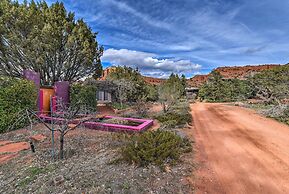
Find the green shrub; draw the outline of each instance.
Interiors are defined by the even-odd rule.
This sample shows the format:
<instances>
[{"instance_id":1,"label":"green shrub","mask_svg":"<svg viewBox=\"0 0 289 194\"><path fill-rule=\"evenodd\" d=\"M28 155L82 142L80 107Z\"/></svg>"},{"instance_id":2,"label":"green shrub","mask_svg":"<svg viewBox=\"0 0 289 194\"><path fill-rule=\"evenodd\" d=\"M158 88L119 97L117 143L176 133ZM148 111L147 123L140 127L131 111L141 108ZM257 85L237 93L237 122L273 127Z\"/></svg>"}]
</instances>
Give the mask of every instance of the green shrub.
<instances>
[{"instance_id":1,"label":"green shrub","mask_svg":"<svg viewBox=\"0 0 289 194\"><path fill-rule=\"evenodd\" d=\"M129 125L130 123L130 121L121 119L113 118L109 119L103 121L106 123L114 124Z\"/></svg>"},{"instance_id":2,"label":"green shrub","mask_svg":"<svg viewBox=\"0 0 289 194\"><path fill-rule=\"evenodd\" d=\"M191 123L192 121L192 117L190 113L190 109L189 105L186 101L184 102L178 103L171 107L171 108L168 112L162 113L161 114L156 116L155 118L159 121L160 121L163 127L168 128L172 128L174 127L183 125L187 123Z\"/></svg>"},{"instance_id":3,"label":"green shrub","mask_svg":"<svg viewBox=\"0 0 289 194\"><path fill-rule=\"evenodd\" d=\"M166 163L175 164L173 163L177 162L181 154L188 150L191 145L186 142L179 136L174 133L169 131L158 130L156 131L149 131L139 134L132 135L121 151L122 159L130 163L133 163L139 166L145 166L151 164L159 165L161 166Z\"/></svg>"},{"instance_id":4,"label":"green shrub","mask_svg":"<svg viewBox=\"0 0 289 194\"><path fill-rule=\"evenodd\" d=\"M160 115L155 118L160 121L162 123L169 123L167 122L175 123L175 125L183 125L187 123L190 123L192 118L191 117L190 113L184 112L171 111Z\"/></svg>"},{"instance_id":5,"label":"green shrub","mask_svg":"<svg viewBox=\"0 0 289 194\"><path fill-rule=\"evenodd\" d=\"M22 110L27 109L36 109L37 99L37 90L33 82L27 80L21 79L2 77L0 77L0 132L4 132L13 124L14 129L23 127L28 124L28 120L23 120L20 122L15 123L19 117L18 113Z\"/></svg>"},{"instance_id":6,"label":"green shrub","mask_svg":"<svg viewBox=\"0 0 289 194\"><path fill-rule=\"evenodd\" d=\"M54 167L53 166L49 166L45 168L38 167L34 167L33 166L29 167L29 168L25 170L24 175L26 175L26 177L22 179L21 180L18 184L19 186L24 187L25 187L38 178L36 177L40 175L40 174L44 174L54 170Z\"/></svg>"},{"instance_id":7,"label":"green shrub","mask_svg":"<svg viewBox=\"0 0 289 194\"><path fill-rule=\"evenodd\" d=\"M126 109L130 107L128 104L123 103L121 107L121 104L117 102L113 102L111 105L114 109L121 110Z\"/></svg>"},{"instance_id":8,"label":"green shrub","mask_svg":"<svg viewBox=\"0 0 289 194\"><path fill-rule=\"evenodd\" d=\"M262 113L268 117L275 119L280 122L282 122L288 124L289 124L289 105L283 104L279 104L281 105L266 105L267 107L267 109L263 109Z\"/></svg>"},{"instance_id":9,"label":"green shrub","mask_svg":"<svg viewBox=\"0 0 289 194\"><path fill-rule=\"evenodd\" d=\"M255 75L251 78L249 79L253 86L256 97L260 98L266 102L268 104L274 104L279 103L283 100L288 98L289 92L289 66L288 64L286 65L281 65L274 68L268 69L261 72Z\"/></svg>"},{"instance_id":10,"label":"green shrub","mask_svg":"<svg viewBox=\"0 0 289 194\"><path fill-rule=\"evenodd\" d=\"M209 102L232 102L236 101L245 100L253 96L253 89L249 81L245 80L233 79L223 79L222 75L219 72L213 71L210 76L207 82L201 86L198 95L202 100L205 100Z\"/></svg>"},{"instance_id":11,"label":"green shrub","mask_svg":"<svg viewBox=\"0 0 289 194\"><path fill-rule=\"evenodd\" d=\"M151 85L152 84L148 84L146 85L147 95L146 99L147 101L151 101L153 102L157 101L159 96L158 95L158 90L157 86Z\"/></svg>"},{"instance_id":12,"label":"green shrub","mask_svg":"<svg viewBox=\"0 0 289 194\"><path fill-rule=\"evenodd\" d=\"M165 128L173 128L178 125L178 121L176 120L166 120L162 122L162 126Z\"/></svg>"},{"instance_id":13,"label":"green shrub","mask_svg":"<svg viewBox=\"0 0 289 194\"><path fill-rule=\"evenodd\" d=\"M96 111L97 102L96 95L97 88L95 86L91 85L89 85L75 84L71 86L70 91L70 95L71 105L75 107L76 106L84 106L89 109L93 111Z\"/></svg>"}]
</instances>

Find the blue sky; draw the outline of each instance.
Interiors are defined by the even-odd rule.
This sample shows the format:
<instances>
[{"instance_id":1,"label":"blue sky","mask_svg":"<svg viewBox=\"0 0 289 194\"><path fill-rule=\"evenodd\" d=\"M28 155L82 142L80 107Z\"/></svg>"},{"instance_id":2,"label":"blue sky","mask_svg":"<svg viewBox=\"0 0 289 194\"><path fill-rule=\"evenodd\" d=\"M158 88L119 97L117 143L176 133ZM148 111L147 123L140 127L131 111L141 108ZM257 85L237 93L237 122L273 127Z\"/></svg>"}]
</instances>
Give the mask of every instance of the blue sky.
<instances>
[{"instance_id":1,"label":"blue sky","mask_svg":"<svg viewBox=\"0 0 289 194\"><path fill-rule=\"evenodd\" d=\"M102 59L104 66L115 65L127 65L139 68L143 74L159 77L164 77L172 72L185 74L189 77L195 74L204 74L219 66L231 66L253 64L278 63L289 63L289 0L283 0L85 0L62 0L69 11L75 12L77 18L84 18L95 32L99 33L97 41L106 48ZM49 0L49 3L56 2Z\"/></svg>"}]
</instances>

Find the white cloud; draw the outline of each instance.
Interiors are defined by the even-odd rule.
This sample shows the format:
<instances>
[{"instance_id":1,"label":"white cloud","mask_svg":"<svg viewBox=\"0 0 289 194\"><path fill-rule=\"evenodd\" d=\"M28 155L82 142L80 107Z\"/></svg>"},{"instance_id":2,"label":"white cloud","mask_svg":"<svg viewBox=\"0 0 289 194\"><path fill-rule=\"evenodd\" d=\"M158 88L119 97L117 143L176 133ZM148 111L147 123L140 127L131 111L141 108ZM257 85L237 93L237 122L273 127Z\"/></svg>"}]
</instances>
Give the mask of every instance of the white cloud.
<instances>
[{"instance_id":1,"label":"white cloud","mask_svg":"<svg viewBox=\"0 0 289 194\"><path fill-rule=\"evenodd\" d=\"M107 5L111 6L112 5L117 7L120 11L124 11L133 15L134 16L139 18L146 22L148 24L154 27L168 29L170 29L170 24L157 20L154 19L148 15L142 13L138 11L131 6L130 6L124 2L120 2L115 0L105 0L104 2L109 4Z\"/></svg>"},{"instance_id":2,"label":"white cloud","mask_svg":"<svg viewBox=\"0 0 289 194\"><path fill-rule=\"evenodd\" d=\"M106 49L103 55L102 61L107 61L114 65L137 67L141 70L142 74L149 75L156 77L167 77L170 73L187 74L192 74L200 69L202 65L195 64L188 60L179 60L174 58L172 59L158 59L156 54L150 53L125 49L115 50L117 49Z\"/></svg>"}]
</instances>

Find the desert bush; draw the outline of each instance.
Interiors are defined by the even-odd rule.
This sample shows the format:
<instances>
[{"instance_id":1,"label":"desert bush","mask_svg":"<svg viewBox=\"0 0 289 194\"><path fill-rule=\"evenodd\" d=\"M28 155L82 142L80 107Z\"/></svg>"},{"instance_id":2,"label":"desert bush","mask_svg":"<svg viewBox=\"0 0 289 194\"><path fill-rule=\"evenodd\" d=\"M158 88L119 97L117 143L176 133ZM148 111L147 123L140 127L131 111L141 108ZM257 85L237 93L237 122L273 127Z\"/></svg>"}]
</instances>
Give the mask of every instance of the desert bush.
<instances>
[{"instance_id":1,"label":"desert bush","mask_svg":"<svg viewBox=\"0 0 289 194\"><path fill-rule=\"evenodd\" d=\"M117 102L113 102L112 104L111 102L111 107L118 110L123 110L128 108L131 106L128 104L122 104L121 106L121 104Z\"/></svg>"},{"instance_id":2,"label":"desert bush","mask_svg":"<svg viewBox=\"0 0 289 194\"><path fill-rule=\"evenodd\" d=\"M266 103L271 104L281 103L281 101L287 98L288 98L289 92L289 65L287 64L270 69L262 71L262 72L255 75L251 78L249 80L252 84L254 87L254 92L256 96L256 97L260 98L266 102Z\"/></svg>"},{"instance_id":3,"label":"desert bush","mask_svg":"<svg viewBox=\"0 0 289 194\"><path fill-rule=\"evenodd\" d=\"M164 120L163 122L162 120L161 126L164 128L173 128L177 126L178 125L178 121L176 120Z\"/></svg>"},{"instance_id":4,"label":"desert bush","mask_svg":"<svg viewBox=\"0 0 289 194\"><path fill-rule=\"evenodd\" d=\"M285 104L280 104L276 105L267 105L266 109L261 110L260 112L264 115L268 117L273 118L281 122L283 122L287 124L289 124L289 105Z\"/></svg>"},{"instance_id":5,"label":"desert bush","mask_svg":"<svg viewBox=\"0 0 289 194\"><path fill-rule=\"evenodd\" d=\"M129 125L130 121L121 119L113 118L105 120L105 123L115 124L128 125Z\"/></svg>"},{"instance_id":6,"label":"desert bush","mask_svg":"<svg viewBox=\"0 0 289 194\"><path fill-rule=\"evenodd\" d=\"M187 100L188 99L180 99L172 108L172 110L176 110L186 112L190 112L190 106Z\"/></svg>"},{"instance_id":7,"label":"desert bush","mask_svg":"<svg viewBox=\"0 0 289 194\"><path fill-rule=\"evenodd\" d=\"M181 125L183 125L187 123L190 123L192 119L190 113L187 112L171 111L160 115L155 118L161 122L161 123L166 124L170 123L170 124L174 124L174 126ZM170 126L173 127L172 125Z\"/></svg>"},{"instance_id":8,"label":"desert bush","mask_svg":"<svg viewBox=\"0 0 289 194\"><path fill-rule=\"evenodd\" d=\"M3 132L9 128L12 124L15 129L23 127L28 124L28 120L23 120L20 122L15 123L19 117L19 112L25 109L35 109L37 102L37 90L33 82L27 80L21 79L2 77L0 77L0 132Z\"/></svg>"},{"instance_id":9,"label":"desert bush","mask_svg":"<svg viewBox=\"0 0 289 194\"><path fill-rule=\"evenodd\" d=\"M147 96L146 97L147 99L145 100L149 101L154 102L158 100L159 98L158 94L158 90L157 86L151 85L152 84L147 84L146 87L147 94L146 94Z\"/></svg>"},{"instance_id":10,"label":"desert bush","mask_svg":"<svg viewBox=\"0 0 289 194\"><path fill-rule=\"evenodd\" d=\"M189 105L187 101L182 101L184 102L179 102L177 103L173 106L171 108L168 112L164 112L160 114L155 116L156 119L161 122L163 128L173 128L177 126L185 125L187 123L191 123L192 121L192 117L190 113L190 109Z\"/></svg>"},{"instance_id":11,"label":"desert bush","mask_svg":"<svg viewBox=\"0 0 289 194\"><path fill-rule=\"evenodd\" d=\"M149 107L148 109L147 103L146 101L142 99L138 99L135 104L134 106L134 110L137 112L135 113L141 117L146 117L148 113Z\"/></svg>"},{"instance_id":12,"label":"desert bush","mask_svg":"<svg viewBox=\"0 0 289 194\"><path fill-rule=\"evenodd\" d=\"M73 84L70 89L70 95L71 105L75 107L79 106L83 106L89 109L89 110L96 111L97 102L96 95L97 88L94 86L93 85Z\"/></svg>"},{"instance_id":13,"label":"desert bush","mask_svg":"<svg viewBox=\"0 0 289 194\"><path fill-rule=\"evenodd\" d=\"M140 134L136 134L129 137L128 141L122 149L121 148L122 159L130 163L133 163L139 166L145 166L150 164L159 165L161 166L166 163L175 164L178 160L181 154L188 150L191 145L188 141L184 141L181 137L170 131L157 130L155 131L148 131Z\"/></svg>"}]
</instances>

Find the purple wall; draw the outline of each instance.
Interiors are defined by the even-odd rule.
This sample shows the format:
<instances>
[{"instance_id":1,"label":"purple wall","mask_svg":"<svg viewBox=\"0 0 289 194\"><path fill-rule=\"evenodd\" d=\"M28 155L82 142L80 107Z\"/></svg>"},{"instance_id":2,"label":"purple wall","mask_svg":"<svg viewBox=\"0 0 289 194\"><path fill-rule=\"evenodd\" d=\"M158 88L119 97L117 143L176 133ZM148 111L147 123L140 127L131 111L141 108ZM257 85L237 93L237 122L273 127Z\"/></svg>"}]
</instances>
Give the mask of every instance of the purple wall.
<instances>
[{"instance_id":1,"label":"purple wall","mask_svg":"<svg viewBox=\"0 0 289 194\"><path fill-rule=\"evenodd\" d=\"M40 74L31 70L24 70L23 73L23 77L26 79L31 81L35 83L36 87L37 87L38 93L37 103L38 111L40 111L41 102L40 97Z\"/></svg>"},{"instance_id":2,"label":"purple wall","mask_svg":"<svg viewBox=\"0 0 289 194\"><path fill-rule=\"evenodd\" d=\"M33 81L38 88L40 88L40 74L36 72L29 70L24 70L23 73L24 78L28 80Z\"/></svg>"},{"instance_id":3,"label":"purple wall","mask_svg":"<svg viewBox=\"0 0 289 194\"><path fill-rule=\"evenodd\" d=\"M70 101L69 90L70 86L69 88L69 82L67 81L59 81L54 84L55 94L59 100L60 98L64 104L67 105L68 105Z\"/></svg>"}]
</instances>

